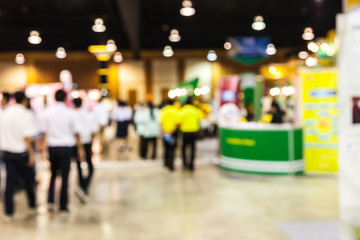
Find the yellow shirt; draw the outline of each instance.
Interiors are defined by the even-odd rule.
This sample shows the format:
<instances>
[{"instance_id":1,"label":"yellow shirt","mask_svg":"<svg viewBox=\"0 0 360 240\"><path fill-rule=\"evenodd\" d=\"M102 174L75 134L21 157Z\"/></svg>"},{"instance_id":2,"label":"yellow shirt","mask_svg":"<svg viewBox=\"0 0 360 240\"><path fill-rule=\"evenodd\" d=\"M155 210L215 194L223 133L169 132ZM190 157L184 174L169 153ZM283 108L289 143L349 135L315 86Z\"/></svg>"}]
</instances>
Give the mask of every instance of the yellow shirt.
<instances>
[{"instance_id":1,"label":"yellow shirt","mask_svg":"<svg viewBox=\"0 0 360 240\"><path fill-rule=\"evenodd\" d=\"M160 114L160 122L162 126L162 129L167 133L171 133L175 131L179 122L179 109L172 105L168 105L161 109Z\"/></svg>"},{"instance_id":2,"label":"yellow shirt","mask_svg":"<svg viewBox=\"0 0 360 240\"><path fill-rule=\"evenodd\" d=\"M200 125L201 111L197 108L195 106L189 105L184 105L180 110L180 130L183 132L198 132L200 129Z\"/></svg>"}]
</instances>

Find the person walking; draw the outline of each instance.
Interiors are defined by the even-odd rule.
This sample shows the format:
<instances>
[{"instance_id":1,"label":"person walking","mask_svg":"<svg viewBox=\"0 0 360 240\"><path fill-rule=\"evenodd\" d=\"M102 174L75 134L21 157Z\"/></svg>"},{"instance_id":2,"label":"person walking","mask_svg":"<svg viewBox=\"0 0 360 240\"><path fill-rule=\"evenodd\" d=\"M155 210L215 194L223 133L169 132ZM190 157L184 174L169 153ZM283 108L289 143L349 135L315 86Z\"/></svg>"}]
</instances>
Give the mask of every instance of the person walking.
<instances>
[{"instance_id":1,"label":"person walking","mask_svg":"<svg viewBox=\"0 0 360 240\"><path fill-rule=\"evenodd\" d=\"M137 121L142 127L143 128L142 133L144 140L144 148L142 152L145 159L147 158L148 149L149 147L149 143L153 144L152 145L152 150L151 159L156 159L157 147L157 138L160 134L159 114L159 110L153 106L152 102L147 102L147 107L143 109L141 115L138 115L138 117Z\"/></svg>"},{"instance_id":2,"label":"person walking","mask_svg":"<svg viewBox=\"0 0 360 240\"><path fill-rule=\"evenodd\" d=\"M40 126L42 134L42 145L47 144L48 148L49 158L51 165L51 175L48 194L48 209L53 212L54 208L55 180L58 174L61 173L62 181L60 199L60 211L64 213L69 212L68 205L68 179L70 168L70 163L74 146L77 145L80 159L84 159L84 151L80 139L80 135L82 128L80 120L76 116L75 111L64 104L67 96L64 90L61 89L55 92L55 97L56 103L45 110L42 117Z\"/></svg>"},{"instance_id":3,"label":"person walking","mask_svg":"<svg viewBox=\"0 0 360 240\"><path fill-rule=\"evenodd\" d=\"M167 167L170 171L174 171L174 165L175 151L177 144L178 131L177 131L179 120L179 110L174 104L175 100L170 99L167 101L167 105L160 110L160 122L162 130L163 135L164 157L164 166Z\"/></svg>"},{"instance_id":4,"label":"person walking","mask_svg":"<svg viewBox=\"0 0 360 240\"><path fill-rule=\"evenodd\" d=\"M182 151L183 167L190 170L194 170L194 162L196 150L196 141L198 133L200 129L200 125L201 113L199 109L195 107L192 103L192 98L188 97L184 106L180 110L180 131L182 132L183 140L182 147ZM190 157L188 151L188 150L190 150Z\"/></svg>"},{"instance_id":5,"label":"person walking","mask_svg":"<svg viewBox=\"0 0 360 240\"><path fill-rule=\"evenodd\" d=\"M99 125L98 125L94 115L82 106L82 98L76 98L72 100L75 107L76 116L80 121L82 125L82 129L80 133L80 139L84 149L85 153L85 157L88 168L88 174L85 178L83 171L81 167L81 160L78 153L78 149L75 145L74 149L74 153L76 160L78 172L79 182L79 186L76 191L77 195L84 204L88 199L88 190L91 179L93 175L94 168L92 162L92 144L94 139L95 133L99 131Z\"/></svg>"},{"instance_id":6,"label":"person walking","mask_svg":"<svg viewBox=\"0 0 360 240\"><path fill-rule=\"evenodd\" d=\"M115 123L117 124L116 131L116 138L119 142L120 148L119 146L119 151L124 151L128 145L127 136L128 138L128 126L132 119L133 111L132 113L132 108L126 104L126 102L119 100L118 102L118 106L113 110L112 115L112 119L117 122Z\"/></svg>"},{"instance_id":7,"label":"person walking","mask_svg":"<svg viewBox=\"0 0 360 240\"><path fill-rule=\"evenodd\" d=\"M144 131L146 126L145 125L143 119L147 111L146 103L139 103L135 111L134 116L134 122L136 130L136 132L139 136L139 154L142 159L144 159L146 158L145 147L145 142Z\"/></svg>"},{"instance_id":8,"label":"person walking","mask_svg":"<svg viewBox=\"0 0 360 240\"><path fill-rule=\"evenodd\" d=\"M32 137L36 136L37 131L33 121L33 118L25 107L27 103L25 95L23 92L16 92L14 95L16 103L7 107L2 113L0 121L0 146L3 153L3 159L5 163L7 173L6 178L5 201L5 221L10 223L13 219L14 209L14 203L13 196L19 178L23 178L25 182L25 186L26 190L31 214L36 214L36 198L34 189L35 187L35 176L33 171L33 167L35 163L34 157L34 153L31 142Z\"/></svg>"}]
</instances>

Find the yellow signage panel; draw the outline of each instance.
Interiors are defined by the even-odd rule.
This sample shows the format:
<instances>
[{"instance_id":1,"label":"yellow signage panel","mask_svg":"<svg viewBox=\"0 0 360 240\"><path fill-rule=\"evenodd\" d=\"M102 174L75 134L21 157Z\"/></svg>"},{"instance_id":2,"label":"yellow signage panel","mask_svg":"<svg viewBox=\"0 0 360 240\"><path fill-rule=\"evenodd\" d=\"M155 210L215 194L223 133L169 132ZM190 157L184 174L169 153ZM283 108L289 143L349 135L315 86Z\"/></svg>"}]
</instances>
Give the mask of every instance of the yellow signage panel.
<instances>
[{"instance_id":1,"label":"yellow signage panel","mask_svg":"<svg viewBox=\"0 0 360 240\"><path fill-rule=\"evenodd\" d=\"M344 8L345 11L347 12L355 9L360 8L360 0L343 0Z\"/></svg>"},{"instance_id":2,"label":"yellow signage panel","mask_svg":"<svg viewBox=\"0 0 360 240\"><path fill-rule=\"evenodd\" d=\"M301 74L302 88L303 120L302 118L304 129L304 150L305 168L307 172L337 172L338 168L337 159L337 147L338 135L337 131L338 117L337 88L337 72L307 72Z\"/></svg>"}]
</instances>

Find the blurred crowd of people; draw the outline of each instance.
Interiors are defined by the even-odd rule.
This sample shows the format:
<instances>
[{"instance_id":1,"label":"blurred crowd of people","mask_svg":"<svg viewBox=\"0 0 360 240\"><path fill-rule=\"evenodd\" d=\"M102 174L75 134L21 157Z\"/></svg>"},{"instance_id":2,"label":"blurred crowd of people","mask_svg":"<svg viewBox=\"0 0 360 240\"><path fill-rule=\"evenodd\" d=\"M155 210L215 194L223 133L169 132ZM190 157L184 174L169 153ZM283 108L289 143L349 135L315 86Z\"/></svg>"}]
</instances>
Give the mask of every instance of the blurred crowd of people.
<instances>
[{"instance_id":1,"label":"blurred crowd of people","mask_svg":"<svg viewBox=\"0 0 360 240\"><path fill-rule=\"evenodd\" d=\"M196 140L205 135L215 135L214 124L208 122L208 117L211 111L210 105L196 102L189 96L183 104L170 99L159 108L154 106L152 102L146 102L130 107L126 102L119 100L111 112L106 107L104 103L100 100L91 110L84 106L81 98L70 99L65 90L59 90L54 94L55 102L44 109L37 115L31 108L30 99L21 91L12 94L6 93L2 94L0 117L0 154L1 167L6 170L6 180L5 189L4 198L5 216L4 221L12 222L15 209L13 196L17 188L24 187L29 201L30 214L36 214L37 210L35 189L36 185L35 155L43 160L47 159L50 163L51 174L48 192L47 207L49 211L55 211L55 180L59 175L62 181L60 193L59 211L63 213L68 212L68 182L71 160L75 159L78 171L78 187L76 193L82 203L87 203L89 194L89 187L94 171L92 156L92 143L97 135L102 144L105 129L113 123L117 127L112 146L121 152L133 149L128 140L129 131L128 130L129 124L133 124L139 137L139 156L143 159L157 159L157 141L161 138L163 146L163 156L164 166L172 172L174 168L174 161L179 141L181 141L181 154L184 169L193 171L196 151ZM81 164L87 164L87 169L85 173Z\"/></svg>"}]
</instances>

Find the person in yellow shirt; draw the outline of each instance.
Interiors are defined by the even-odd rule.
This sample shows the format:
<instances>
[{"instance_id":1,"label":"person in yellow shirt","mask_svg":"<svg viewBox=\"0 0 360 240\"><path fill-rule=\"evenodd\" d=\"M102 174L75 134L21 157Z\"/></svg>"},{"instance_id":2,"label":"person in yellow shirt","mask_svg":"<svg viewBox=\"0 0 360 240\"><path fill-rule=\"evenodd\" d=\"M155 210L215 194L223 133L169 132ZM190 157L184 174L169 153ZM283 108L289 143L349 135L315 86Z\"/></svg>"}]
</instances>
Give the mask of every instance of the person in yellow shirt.
<instances>
[{"instance_id":1,"label":"person in yellow shirt","mask_svg":"<svg viewBox=\"0 0 360 240\"><path fill-rule=\"evenodd\" d=\"M174 100L169 99L167 105L161 109L160 114L160 122L162 129L163 134L164 152L164 164L170 171L174 171L174 165L175 151L177 144L177 139L178 135L177 135L179 115L179 110L174 104Z\"/></svg>"},{"instance_id":2,"label":"person in yellow shirt","mask_svg":"<svg viewBox=\"0 0 360 240\"><path fill-rule=\"evenodd\" d=\"M180 124L180 131L182 132L183 138L182 151L183 167L190 170L194 170L194 163L196 148L196 141L200 127L201 111L196 107L192 103L192 99L193 98L189 97L186 102L184 106L180 110L179 116ZM190 157L188 153L187 153L190 148Z\"/></svg>"}]
</instances>

